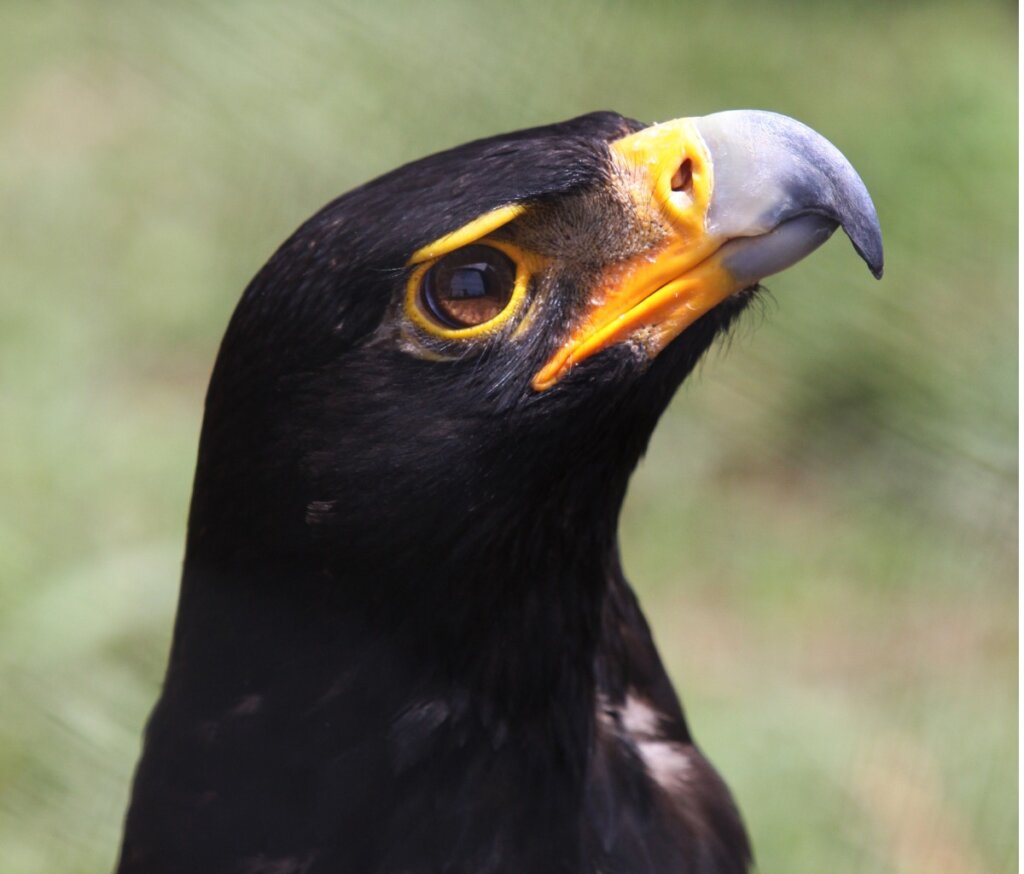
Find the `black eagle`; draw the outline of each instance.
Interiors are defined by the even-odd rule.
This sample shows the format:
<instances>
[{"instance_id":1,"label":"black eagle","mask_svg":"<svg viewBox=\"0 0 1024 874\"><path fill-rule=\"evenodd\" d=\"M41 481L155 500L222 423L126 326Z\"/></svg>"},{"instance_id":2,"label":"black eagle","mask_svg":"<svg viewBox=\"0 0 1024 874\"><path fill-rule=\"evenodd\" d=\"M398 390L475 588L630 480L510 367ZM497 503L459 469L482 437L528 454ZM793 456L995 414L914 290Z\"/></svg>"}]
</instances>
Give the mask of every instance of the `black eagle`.
<instances>
[{"instance_id":1,"label":"black eagle","mask_svg":"<svg viewBox=\"0 0 1024 874\"><path fill-rule=\"evenodd\" d=\"M729 791L696 746L619 560L616 525L629 478L664 408L703 353L757 292L757 281L803 258L841 225L876 277L883 271L878 219L862 181L835 147L805 126L771 112L737 111L649 126L608 111L473 142L404 166L336 199L300 227L249 284L231 320L210 381L194 486L179 606L165 685L148 725L129 807L118 872L250 874L572 874L743 873L751 863L748 840Z\"/></svg>"}]
</instances>

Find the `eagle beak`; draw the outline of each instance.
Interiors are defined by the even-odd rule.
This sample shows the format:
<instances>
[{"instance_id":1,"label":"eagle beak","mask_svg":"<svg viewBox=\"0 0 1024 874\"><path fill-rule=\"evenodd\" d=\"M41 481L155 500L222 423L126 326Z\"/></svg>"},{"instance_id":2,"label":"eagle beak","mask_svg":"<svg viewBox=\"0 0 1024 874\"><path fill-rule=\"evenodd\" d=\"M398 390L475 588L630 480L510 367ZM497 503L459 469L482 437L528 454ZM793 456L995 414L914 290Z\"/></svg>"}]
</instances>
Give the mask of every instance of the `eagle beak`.
<instances>
[{"instance_id":1,"label":"eagle beak","mask_svg":"<svg viewBox=\"0 0 1024 874\"><path fill-rule=\"evenodd\" d=\"M610 149L641 220L667 229L662 242L632 258L608 267L591 293L586 311L531 383L538 392L555 385L574 365L616 343L631 339L652 358L694 321L733 294L796 263L826 241L840 225L877 279L883 274L883 250L878 218L866 187L846 158L825 138L791 118L770 112L741 110L657 124L614 142Z\"/></svg>"}]
</instances>

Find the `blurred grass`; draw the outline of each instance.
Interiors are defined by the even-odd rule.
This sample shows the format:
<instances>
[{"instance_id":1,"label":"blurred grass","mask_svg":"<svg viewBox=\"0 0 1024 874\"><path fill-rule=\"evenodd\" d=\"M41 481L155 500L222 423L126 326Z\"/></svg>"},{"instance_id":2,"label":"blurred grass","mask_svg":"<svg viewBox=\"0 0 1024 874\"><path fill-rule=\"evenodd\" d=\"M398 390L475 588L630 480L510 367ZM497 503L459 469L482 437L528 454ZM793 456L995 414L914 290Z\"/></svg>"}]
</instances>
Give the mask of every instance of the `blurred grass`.
<instances>
[{"instance_id":1,"label":"blurred grass","mask_svg":"<svg viewBox=\"0 0 1024 874\"><path fill-rule=\"evenodd\" d=\"M0 319L0 852L5 872L90 872L110 868L143 722L157 692L170 629L202 396L218 340L241 288L280 240L326 199L401 162L466 139L607 107L650 121L747 105L776 110L805 120L837 142L870 184L886 234L887 277L876 285L840 240L769 284L775 295L681 391L635 480L623 524L623 550L701 741L737 793L765 872L1004 872L1017 868L1016 382L1016 17L1006 3L639 3L412 4L82 2L8 2L0 12L0 131L3 239Z\"/></svg>"}]
</instances>

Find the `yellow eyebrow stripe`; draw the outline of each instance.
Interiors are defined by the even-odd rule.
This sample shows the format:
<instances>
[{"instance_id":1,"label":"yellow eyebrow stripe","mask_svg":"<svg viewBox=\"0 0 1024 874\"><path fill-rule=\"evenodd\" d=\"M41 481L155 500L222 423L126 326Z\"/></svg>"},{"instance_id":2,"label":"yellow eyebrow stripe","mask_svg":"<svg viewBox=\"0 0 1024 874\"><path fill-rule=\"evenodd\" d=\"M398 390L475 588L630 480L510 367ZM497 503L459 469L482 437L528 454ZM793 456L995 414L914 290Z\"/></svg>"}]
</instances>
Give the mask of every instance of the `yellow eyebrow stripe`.
<instances>
[{"instance_id":1,"label":"yellow eyebrow stripe","mask_svg":"<svg viewBox=\"0 0 1024 874\"><path fill-rule=\"evenodd\" d=\"M521 204L510 204L485 213L462 227L445 235L414 252L406 266L413 266L439 257L478 240L521 215L527 208Z\"/></svg>"}]
</instances>

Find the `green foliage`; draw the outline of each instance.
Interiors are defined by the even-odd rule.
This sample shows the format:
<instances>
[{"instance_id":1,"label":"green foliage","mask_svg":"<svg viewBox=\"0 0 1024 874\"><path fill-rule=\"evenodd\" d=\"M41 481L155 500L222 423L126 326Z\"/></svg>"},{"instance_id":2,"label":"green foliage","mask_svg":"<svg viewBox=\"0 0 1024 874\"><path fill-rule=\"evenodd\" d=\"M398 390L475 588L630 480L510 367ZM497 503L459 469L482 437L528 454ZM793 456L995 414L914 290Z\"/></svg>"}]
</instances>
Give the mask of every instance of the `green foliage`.
<instances>
[{"instance_id":1,"label":"green foliage","mask_svg":"<svg viewBox=\"0 0 1024 874\"><path fill-rule=\"evenodd\" d=\"M83 3L6 3L0 29L0 169L3 283L0 287L0 719L0 853L6 872L87 872L110 868L143 723L157 691L169 636L202 396L220 333L244 283L299 221L332 196L403 161L474 137L608 107L651 121L747 105L790 113L825 133L852 159L873 192L886 236L886 279L876 285L841 239L769 284L774 295L679 394L634 482L623 522L623 551L704 746L738 794L765 872L987 872L1016 870L1016 213L1015 18L1006 4L725 3L411 3Z\"/></svg>"}]
</instances>

